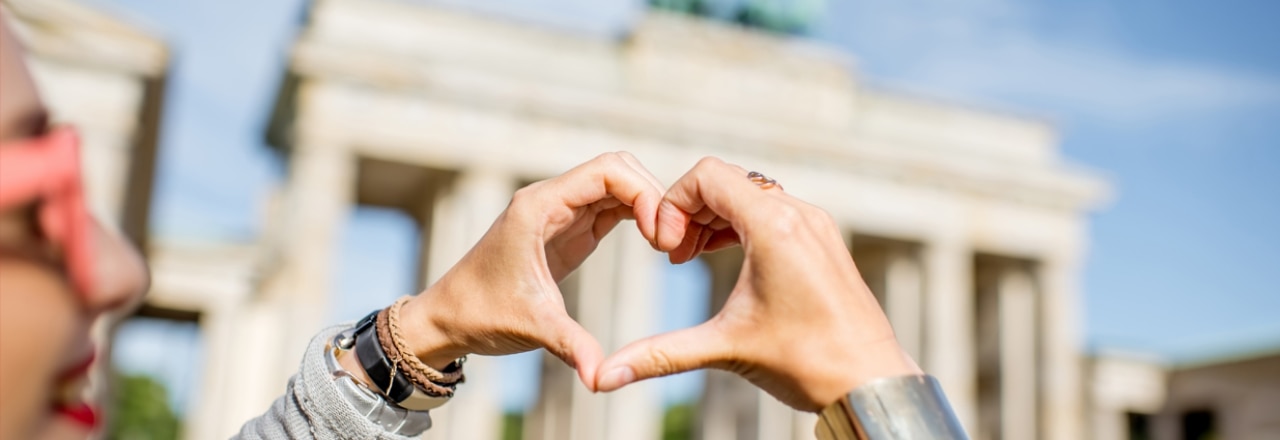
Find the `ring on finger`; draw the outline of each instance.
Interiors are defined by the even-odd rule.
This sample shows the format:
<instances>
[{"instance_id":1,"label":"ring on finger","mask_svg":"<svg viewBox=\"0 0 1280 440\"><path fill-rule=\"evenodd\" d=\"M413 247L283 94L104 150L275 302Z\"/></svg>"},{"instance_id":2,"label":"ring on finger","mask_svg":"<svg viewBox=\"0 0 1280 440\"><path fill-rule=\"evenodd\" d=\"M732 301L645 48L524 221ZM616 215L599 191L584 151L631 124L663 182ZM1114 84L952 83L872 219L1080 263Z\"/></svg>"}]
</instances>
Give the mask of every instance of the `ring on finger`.
<instances>
[{"instance_id":1,"label":"ring on finger","mask_svg":"<svg viewBox=\"0 0 1280 440\"><path fill-rule=\"evenodd\" d=\"M776 182L776 180L769 178L760 172L752 171L747 174L747 178L752 182L758 185L762 189L771 189L775 187L782 189L781 185Z\"/></svg>"}]
</instances>

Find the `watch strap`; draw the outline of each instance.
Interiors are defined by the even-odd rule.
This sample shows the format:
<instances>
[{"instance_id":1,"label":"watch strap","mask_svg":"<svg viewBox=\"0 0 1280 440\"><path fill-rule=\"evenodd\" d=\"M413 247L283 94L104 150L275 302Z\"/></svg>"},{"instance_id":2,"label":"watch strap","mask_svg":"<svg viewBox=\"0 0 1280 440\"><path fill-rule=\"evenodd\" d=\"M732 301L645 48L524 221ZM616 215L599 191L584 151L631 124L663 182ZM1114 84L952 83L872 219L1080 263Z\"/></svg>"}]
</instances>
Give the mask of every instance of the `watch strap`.
<instances>
[{"instance_id":1,"label":"watch strap","mask_svg":"<svg viewBox=\"0 0 1280 440\"><path fill-rule=\"evenodd\" d=\"M390 400L397 403L405 401L412 395L415 387L406 377L399 373L393 360L389 359L379 343L377 332L365 330L357 332L355 336L355 345L354 350L360 363L376 387Z\"/></svg>"},{"instance_id":2,"label":"watch strap","mask_svg":"<svg viewBox=\"0 0 1280 440\"><path fill-rule=\"evenodd\" d=\"M374 311L356 324L351 331L353 335L345 338L346 331L334 341L340 348L354 351L358 361L377 389L385 398L401 408L418 411L424 411L436 408L448 402L452 396L434 396L417 386L401 371L397 367L396 362L388 357L375 330L375 321L378 311Z\"/></svg>"}]
</instances>

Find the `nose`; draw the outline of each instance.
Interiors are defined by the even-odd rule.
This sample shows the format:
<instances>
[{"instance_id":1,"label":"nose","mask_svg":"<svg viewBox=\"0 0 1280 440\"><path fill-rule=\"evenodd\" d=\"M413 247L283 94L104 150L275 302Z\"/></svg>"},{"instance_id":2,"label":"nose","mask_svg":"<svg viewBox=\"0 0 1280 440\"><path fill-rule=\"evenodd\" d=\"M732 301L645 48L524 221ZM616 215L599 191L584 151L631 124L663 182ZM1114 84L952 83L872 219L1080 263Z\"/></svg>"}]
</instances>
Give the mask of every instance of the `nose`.
<instances>
[{"instance_id":1,"label":"nose","mask_svg":"<svg viewBox=\"0 0 1280 440\"><path fill-rule=\"evenodd\" d=\"M139 251L119 233L104 226L95 219L91 223L90 234L94 243L94 271L95 277L92 290L87 297L86 304L90 312L96 315L117 311L131 309L138 304L147 290L149 283L149 274Z\"/></svg>"}]
</instances>

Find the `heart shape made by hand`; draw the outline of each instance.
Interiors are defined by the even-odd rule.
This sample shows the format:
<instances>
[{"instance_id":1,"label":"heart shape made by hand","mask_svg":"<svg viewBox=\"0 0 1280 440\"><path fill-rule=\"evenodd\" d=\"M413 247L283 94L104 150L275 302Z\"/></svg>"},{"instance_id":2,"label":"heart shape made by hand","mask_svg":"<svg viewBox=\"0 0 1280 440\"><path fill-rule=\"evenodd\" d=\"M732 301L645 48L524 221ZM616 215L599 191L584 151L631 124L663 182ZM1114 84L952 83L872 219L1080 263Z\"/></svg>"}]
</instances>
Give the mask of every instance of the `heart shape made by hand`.
<instances>
[{"instance_id":1,"label":"heart shape made by hand","mask_svg":"<svg viewBox=\"0 0 1280 440\"><path fill-rule=\"evenodd\" d=\"M700 325L646 338L629 344L605 359L597 370L596 390L609 391L642 379L707 367L728 370L739 374L793 408L816 412L844 393L877 377L921 373L913 360L899 346L887 319L852 261L838 226L828 212L788 195L772 180L713 158L704 159L669 188L658 207L655 245L675 263L684 263L702 254L741 243L743 258L738 279L722 308Z\"/></svg>"},{"instance_id":2,"label":"heart shape made by hand","mask_svg":"<svg viewBox=\"0 0 1280 440\"><path fill-rule=\"evenodd\" d=\"M764 187L747 179L748 171L715 159L704 159L667 190L631 154L610 152L556 177L523 187L476 246L443 277L406 306L404 312L420 317L410 329L415 353L430 365L441 366L463 354L502 355L544 348L577 369L581 381L594 391L609 391L641 379L707 367L733 370L795 408L809 410L871 375L916 368L897 346L888 323L854 266L833 219L822 210L785 194L777 184ZM701 325L632 342L605 360L599 341L567 314L558 283L583 263L604 237L623 219L634 219L641 235L675 263L685 263L701 254L742 243L745 256L737 284L722 310Z\"/></svg>"}]
</instances>

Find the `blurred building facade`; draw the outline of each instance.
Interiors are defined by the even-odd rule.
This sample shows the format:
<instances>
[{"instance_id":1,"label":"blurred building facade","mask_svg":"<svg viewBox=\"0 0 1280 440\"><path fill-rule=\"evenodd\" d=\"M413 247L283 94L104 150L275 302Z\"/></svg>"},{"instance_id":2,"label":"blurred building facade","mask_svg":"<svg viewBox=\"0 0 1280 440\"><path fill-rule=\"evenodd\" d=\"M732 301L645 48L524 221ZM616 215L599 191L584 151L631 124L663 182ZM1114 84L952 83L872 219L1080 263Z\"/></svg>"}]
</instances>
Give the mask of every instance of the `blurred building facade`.
<instances>
[{"instance_id":1,"label":"blurred building facade","mask_svg":"<svg viewBox=\"0 0 1280 440\"><path fill-rule=\"evenodd\" d=\"M1257 439L1280 439L1280 350L1172 366L1153 359L1128 354L1106 354L1091 358L1086 376L1092 398L1089 424L1093 430L1091 438L1099 440Z\"/></svg>"},{"instance_id":2,"label":"blurred building facade","mask_svg":"<svg viewBox=\"0 0 1280 440\"><path fill-rule=\"evenodd\" d=\"M852 253L885 306L904 344L944 385L966 425L981 439L1076 439L1085 436L1076 287L1086 239L1086 213L1107 191L1103 182L1062 163L1052 127L1038 121L893 94L862 86L848 57L832 49L685 17L649 12L622 37L589 36L415 3L374 0L316 1L292 53L287 83L279 97L269 136L289 161L289 174L272 227L273 258L252 301L273 317L241 329L262 344L237 376L273 372L264 394L223 406L245 409L225 425L232 426L260 409L283 385L307 339L321 323L330 286L337 234L353 205L364 204L401 209L421 226L421 283L434 281L482 235L518 186L555 175L604 151L630 150L663 180L672 182L702 156L713 155L765 172L783 182L788 191L829 210L846 228ZM610 350L650 334L659 313L649 300L659 267L644 240L622 231L610 237L564 287L570 312ZM657 397L643 387L592 396L555 360L543 362L540 399L524 422L528 439L656 439L662 409ZM698 437L706 440L810 438L814 421L731 376L711 373L700 405ZM472 359L466 392L438 412L431 439L496 438L500 412L496 395L504 377L494 362ZM738 274L740 257L730 252L707 257L712 271L712 311L724 300Z\"/></svg>"},{"instance_id":3,"label":"blurred building facade","mask_svg":"<svg viewBox=\"0 0 1280 440\"><path fill-rule=\"evenodd\" d=\"M1040 121L880 91L860 82L851 59L834 49L659 12L644 14L623 37L586 35L409 2L378 0L316 1L294 48L270 128L270 139L289 162L288 176L260 245L215 244L196 248L153 243L148 247L154 282L145 313L199 322L207 360L185 427L188 439L226 438L280 395L308 340L324 323L331 297L337 234L354 205L400 208L420 223L420 283L427 286L470 248L522 184L558 174L604 151L630 150L662 180L672 182L702 156L714 155L776 177L790 192L829 210L846 230L850 250L911 354L942 382L967 428L979 439L1087 439L1093 417L1081 354L1078 280L1087 241L1087 213L1107 192L1104 182L1063 163L1052 127ZM166 59L161 42L66 0L11 2L54 113L83 126L92 197L105 217L118 219L143 244ZM647 243L620 227L564 286L568 310L610 350L650 334L660 313L649 299L660 269ZM524 422L526 439L655 439L660 425L662 404L652 390L639 386L603 396L587 393L558 359L544 360L539 400ZM711 372L699 408L698 439L812 439L813 416L792 411L733 375ZM496 397L504 375L490 359L477 357L468 364L470 381L454 402L437 411L429 439L497 438L501 413ZM737 276L741 255L728 250L705 257L712 273L711 311L724 301Z\"/></svg>"}]
</instances>

